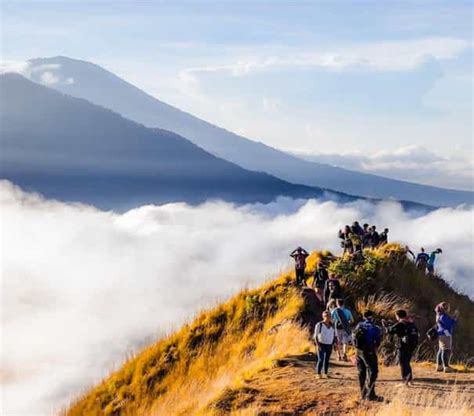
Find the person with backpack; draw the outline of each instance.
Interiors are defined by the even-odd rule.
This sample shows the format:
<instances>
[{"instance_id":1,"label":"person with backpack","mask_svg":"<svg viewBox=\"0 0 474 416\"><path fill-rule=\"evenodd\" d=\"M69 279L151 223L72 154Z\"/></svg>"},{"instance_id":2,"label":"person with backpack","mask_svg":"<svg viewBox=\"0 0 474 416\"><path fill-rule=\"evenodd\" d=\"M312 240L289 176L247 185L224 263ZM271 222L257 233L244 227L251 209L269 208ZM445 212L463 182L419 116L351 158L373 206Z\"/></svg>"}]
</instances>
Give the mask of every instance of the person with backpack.
<instances>
[{"instance_id":1,"label":"person with backpack","mask_svg":"<svg viewBox=\"0 0 474 416\"><path fill-rule=\"evenodd\" d=\"M426 273L426 269L429 257L429 256L426 252L425 254L425 249L422 247L416 258L415 263L417 269L425 273Z\"/></svg>"},{"instance_id":2,"label":"person with backpack","mask_svg":"<svg viewBox=\"0 0 474 416\"><path fill-rule=\"evenodd\" d=\"M313 339L317 347L318 360L316 369L319 378L322 378L322 374L323 369L327 378L329 378L329 363L331 354L335 340L335 331L330 313L327 311L323 311L322 316L323 320L317 323L315 327Z\"/></svg>"},{"instance_id":3,"label":"person with backpack","mask_svg":"<svg viewBox=\"0 0 474 416\"><path fill-rule=\"evenodd\" d=\"M442 249L441 248L437 248L435 251L431 252L427 262L427 268L429 276L434 274L434 265L436 258L437 254L441 254L442 253Z\"/></svg>"},{"instance_id":4,"label":"person with backpack","mask_svg":"<svg viewBox=\"0 0 474 416\"><path fill-rule=\"evenodd\" d=\"M301 247L297 247L290 255L295 261L295 266L296 282L297 286L303 286L303 284L306 284L305 275L306 263L306 259L309 255L309 253Z\"/></svg>"},{"instance_id":5,"label":"person with backpack","mask_svg":"<svg viewBox=\"0 0 474 416\"><path fill-rule=\"evenodd\" d=\"M419 332L413 321L408 316L407 311L400 309L395 312L397 323L388 327L386 327L385 321L381 321L386 329L388 335L396 335L398 339L398 344L397 348L399 364L400 366L402 379L405 385L409 386L412 385L413 377L412 369L410 363L414 352L418 344L419 338Z\"/></svg>"},{"instance_id":6,"label":"person with backpack","mask_svg":"<svg viewBox=\"0 0 474 416\"><path fill-rule=\"evenodd\" d=\"M336 302L337 307L331 311L331 317L334 323L335 328L336 332L336 338L337 340L336 345L338 356L339 361L348 361L347 354L347 347L351 341L351 326L354 321L353 316L351 312L348 308L344 307L344 299L337 299Z\"/></svg>"},{"instance_id":7,"label":"person with backpack","mask_svg":"<svg viewBox=\"0 0 474 416\"><path fill-rule=\"evenodd\" d=\"M340 230L338 234L339 238L343 241L341 241L341 246L343 249L343 255L347 253L351 254L353 251L353 247L352 242L350 237L351 233L351 229L348 224L344 227L344 231Z\"/></svg>"},{"instance_id":8,"label":"person with backpack","mask_svg":"<svg viewBox=\"0 0 474 416\"><path fill-rule=\"evenodd\" d=\"M382 401L383 399L375 394L375 385L378 375L378 367L377 350L381 342L381 329L373 323L374 313L368 310L363 314L364 320L357 325L353 332L352 336L353 344L356 349L356 359L361 396L362 400L377 401Z\"/></svg>"},{"instance_id":9,"label":"person with backpack","mask_svg":"<svg viewBox=\"0 0 474 416\"><path fill-rule=\"evenodd\" d=\"M435 307L437 329L438 341L439 346L436 358L437 367L437 371L452 372L453 370L449 365L450 358L453 344L452 337L453 339L453 332L458 320L459 312L456 310L452 318L449 314L450 306L447 302L442 302Z\"/></svg>"},{"instance_id":10,"label":"person with backpack","mask_svg":"<svg viewBox=\"0 0 474 416\"><path fill-rule=\"evenodd\" d=\"M320 261L316 270L315 269L313 284L313 288L315 289L316 295L321 303L323 303L324 294L324 290L326 282L329 278L329 275L326 267L322 261Z\"/></svg>"}]
</instances>

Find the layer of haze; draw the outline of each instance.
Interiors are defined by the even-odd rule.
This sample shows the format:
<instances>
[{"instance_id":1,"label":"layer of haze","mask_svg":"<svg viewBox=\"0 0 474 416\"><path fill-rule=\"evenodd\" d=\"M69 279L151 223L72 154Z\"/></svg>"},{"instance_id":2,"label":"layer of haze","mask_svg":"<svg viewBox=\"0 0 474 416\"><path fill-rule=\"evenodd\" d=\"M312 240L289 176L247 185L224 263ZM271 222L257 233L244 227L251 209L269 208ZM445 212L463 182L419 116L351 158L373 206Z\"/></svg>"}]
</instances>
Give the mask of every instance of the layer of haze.
<instances>
[{"instance_id":1,"label":"layer of haze","mask_svg":"<svg viewBox=\"0 0 474 416\"><path fill-rule=\"evenodd\" d=\"M204 307L210 306L246 286L254 286L276 275L290 266L289 252L298 244L310 250L325 248L338 251L337 228L356 219L390 227L392 240L400 240L417 250L422 244L429 250L442 246L444 252L439 259L438 267L445 277L473 296L474 292L469 280L473 270L473 209L441 209L421 217L407 215L396 203L338 205L333 202L279 200L271 204L236 207L222 202L210 202L197 207L180 204L140 207L120 215L86 206L60 203L25 193L4 180L1 184L2 322L2 366L3 414L47 414L66 404L76 395L115 368L132 352L189 319Z\"/></svg>"}]
</instances>

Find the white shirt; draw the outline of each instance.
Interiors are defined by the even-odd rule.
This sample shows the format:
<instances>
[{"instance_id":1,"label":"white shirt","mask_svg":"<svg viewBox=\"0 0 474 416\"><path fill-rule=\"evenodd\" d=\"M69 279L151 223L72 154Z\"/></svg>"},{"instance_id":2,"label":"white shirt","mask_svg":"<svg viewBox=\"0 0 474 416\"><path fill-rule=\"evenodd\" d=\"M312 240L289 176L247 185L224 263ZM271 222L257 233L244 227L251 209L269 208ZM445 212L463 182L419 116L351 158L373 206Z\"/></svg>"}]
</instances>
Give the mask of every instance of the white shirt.
<instances>
[{"instance_id":1,"label":"white shirt","mask_svg":"<svg viewBox=\"0 0 474 416\"><path fill-rule=\"evenodd\" d=\"M333 344L335 336L335 330L333 326L332 325L329 327L325 324L322 322L320 322L316 324L313 338L316 342L318 342L322 344Z\"/></svg>"}]
</instances>

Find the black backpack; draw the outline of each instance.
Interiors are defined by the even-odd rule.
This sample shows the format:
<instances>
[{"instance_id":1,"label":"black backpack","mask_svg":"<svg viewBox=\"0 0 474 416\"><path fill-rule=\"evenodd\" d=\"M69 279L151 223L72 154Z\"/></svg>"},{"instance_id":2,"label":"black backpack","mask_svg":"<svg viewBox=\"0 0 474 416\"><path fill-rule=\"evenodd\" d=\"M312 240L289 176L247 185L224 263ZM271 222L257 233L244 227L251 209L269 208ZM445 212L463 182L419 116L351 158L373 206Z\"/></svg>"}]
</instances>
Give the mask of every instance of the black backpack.
<instances>
[{"instance_id":1,"label":"black backpack","mask_svg":"<svg viewBox=\"0 0 474 416\"><path fill-rule=\"evenodd\" d=\"M419 341L419 332L417 328L414 323L410 322L406 323L405 324L405 334L401 339L401 343L414 350L417 346Z\"/></svg>"},{"instance_id":2,"label":"black backpack","mask_svg":"<svg viewBox=\"0 0 474 416\"><path fill-rule=\"evenodd\" d=\"M354 331L352 335L352 341L355 348L361 350L365 350L367 346L367 343L366 328L360 325L358 325Z\"/></svg>"}]
</instances>

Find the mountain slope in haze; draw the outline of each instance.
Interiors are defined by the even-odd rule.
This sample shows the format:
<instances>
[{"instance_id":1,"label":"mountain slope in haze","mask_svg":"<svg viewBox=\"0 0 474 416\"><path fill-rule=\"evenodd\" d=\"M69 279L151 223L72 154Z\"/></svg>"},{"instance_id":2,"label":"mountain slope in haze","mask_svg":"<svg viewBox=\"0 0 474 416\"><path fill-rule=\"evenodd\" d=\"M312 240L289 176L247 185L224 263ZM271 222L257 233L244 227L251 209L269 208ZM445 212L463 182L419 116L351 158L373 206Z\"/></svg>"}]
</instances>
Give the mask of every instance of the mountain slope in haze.
<instances>
[{"instance_id":1,"label":"mountain slope in haze","mask_svg":"<svg viewBox=\"0 0 474 416\"><path fill-rule=\"evenodd\" d=\"M45 83L65 93L85 99L116 111L126 117L148 126L163 128L184 136L202 148L217 156L254 171L263 171L293 183L315 186L356 195L376 198L414 201L434 206L455 206L463 203L472 204L474 200L474 192L452 190L417 184L344 169L320 163L306 161L277 150L258 142L252 141L215 126L156 99L95 64L63 57L30 60L29 75L32 80Z\"/></svg>"},{"instance_id":2,"label":"mountain slope in haze","mask_svg":"<svg viewBox=\"0 0 474 416\"><path fill-rule=\"evenodd\" d=\"M245 290L212 310L204 312L188 325L143 350L77 400L64 412L64 416L185 415L358 415L377 414L378 409L357 404L358 390L355 367L348 363L334 362L331 369L333 380L317 380L314 373L315 357L309 336L323 309L312 289L301 290L294 287L294 272L286 274L256 290ZM434 305L444 299L459 308L462 317L457 328L455 361L471 357L474 345L474 331L468 319L474 312L474 304L469 298L454 291L439 276L429 279L406 258L406 252L399 245L391 244L375 250L367 250L363 264L353 265L347 258L334 261L329 268L341 272L341 282L350 308L359 316L367 308L374 310L378 319L393 319L394 310L402 307L411 310L422 335L432 325ZM472 386L474 374L466 374L465 379L455 374L436 374L434 365L429 368L415 367L415 382L417 388L402 391L415 405L424 406L421 395L431 388L438 401L425 404L440 406L424 414L446 414L448 400L458 387L471 396L465 399L458 389L455 415L469 415L460 411L465 404L472 405ZM398 367L381 367L378 389L388 398L394 398L393 386L400 378ZM379 350L386 365L394 364L394 343L386 336ZM434 345L423 338L415 354L420 359L433 359ZM319 260L333 258L328 252L312 253L308 261L308 270L311 274ZM456 380L460 385L449 388L448 383ZM433 384L423 384L423 376ZM413 415L401 411L393 414Z\"/></svg>"},{"instance_id":3,"label":"mountain slope in haze","mask_svg":"<svg viewBox=\"0 0 474 416\"><path fill-rule=\"evenodd\" d=\"M238 166L214 156L174 133L158 129L150 129L126 119L113 112L81 99L74 98L32 82L17 74L5 74L0 77L1 110L0 126L1 166L0 175L26 189L40 192L50 198L88 203L103 208L125 209L148 203L162 203L176 201L196 203L215 198L241 203L261 201L268 202L281 195L296 198L315 198L325 194L322 189L291 184L264 173L248 171ZM333 194L334 198L344 201L355 200L350 196Z\"/></svg>"}]
</instances>

